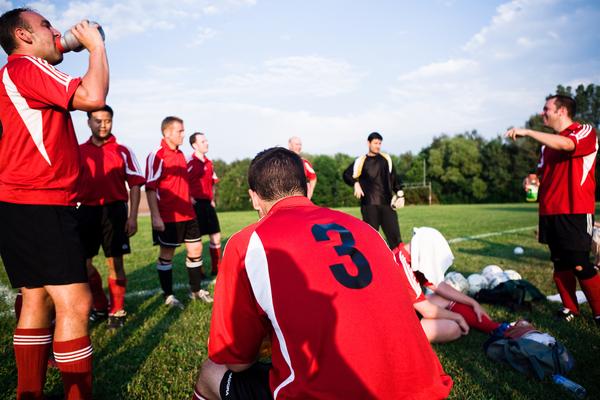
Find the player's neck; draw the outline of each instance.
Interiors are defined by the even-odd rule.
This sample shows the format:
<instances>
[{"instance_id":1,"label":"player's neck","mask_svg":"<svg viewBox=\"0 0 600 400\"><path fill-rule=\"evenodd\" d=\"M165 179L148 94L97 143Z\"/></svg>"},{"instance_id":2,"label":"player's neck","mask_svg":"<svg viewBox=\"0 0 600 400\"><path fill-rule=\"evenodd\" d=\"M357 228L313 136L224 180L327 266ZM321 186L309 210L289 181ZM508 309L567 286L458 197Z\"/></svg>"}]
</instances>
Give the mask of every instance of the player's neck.
<instances>
[{"instance_id":1,"label":"player's neck","mask_svg":"<svg viewBox=\"0 0 600 400\"><path fill-rule=\"evenodd\" d=\"M107 142L110 137L110 135L105 138L99 138L92 135L91 140L91 141L95 146L99 147L103 146Z\"/></svg>"},{"instance_id":2,"label":"player's neck","mask_svg":"<svg viewBox=\"0 0 600 400\"><path fill-rule=\"evenodd\" d=\"M553 128L558 132L558 133L563 131L571 125L573 124L573 120L572 120L569 118L565 118L558 122L556 127Z\"/></svg>"},{"instance_id":3,"label":"player's neck","mask_svg":"<svg viewBox=\"0 0 600 400\"><path fill-rule=\"evenodd\" d=\"M205 154L207 153L202 153L198 151L195 151L195 156L196 154L197 158L203 161L205 161Z\"/></svg>"}]
</instances>

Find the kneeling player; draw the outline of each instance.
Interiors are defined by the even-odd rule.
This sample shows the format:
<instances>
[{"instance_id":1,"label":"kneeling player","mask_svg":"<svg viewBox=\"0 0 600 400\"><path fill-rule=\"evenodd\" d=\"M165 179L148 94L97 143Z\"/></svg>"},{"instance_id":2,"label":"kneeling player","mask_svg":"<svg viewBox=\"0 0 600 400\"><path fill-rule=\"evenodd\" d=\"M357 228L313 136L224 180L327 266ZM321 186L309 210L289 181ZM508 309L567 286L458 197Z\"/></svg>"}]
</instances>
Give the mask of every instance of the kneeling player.
<instances>
[{"instance_id":1,"label":"kneeling player","mask_svg":"<svg viewBox=\"0 0 600 400\"><path fill-rule=\"evenodd\" d=\"M257 155L250 165L248 179L253 206L265 217L230 237L217 279L208 348L209 358L203 363L195 390L196 399L266 399L275 398L298 399L320 398L361 399L436 399L448 397L452 383L451 378L445 374L419 324L408 295L406 277L398 272L391 251L378 233L365 223L347 214L316 206L306 197L307 188L302 159L288 149L272 148ZM256 359L264 337L272 339L272 365L256 364Z\"/></svg>"}]
</instances>

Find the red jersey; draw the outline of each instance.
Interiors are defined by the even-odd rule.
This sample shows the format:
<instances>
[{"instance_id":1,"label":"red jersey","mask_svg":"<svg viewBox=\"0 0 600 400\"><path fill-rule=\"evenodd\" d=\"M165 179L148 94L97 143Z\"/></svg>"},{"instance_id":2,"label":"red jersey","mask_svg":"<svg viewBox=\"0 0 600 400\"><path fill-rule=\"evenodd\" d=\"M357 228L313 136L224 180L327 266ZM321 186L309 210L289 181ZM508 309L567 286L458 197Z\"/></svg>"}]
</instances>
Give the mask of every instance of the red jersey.
<instances>
[{"instance_id":1,"label":"red jersey","mask_svg":"<svg viewBox=\"0 0 600 400\"><path fill-rule=\"evenodd\" d=\"M305 175L307 179L307 181L310 181L316 179L317 177L316 173L313 168L310 162L302 157L304 168Z\"/></svg>"},{"instance_id":2,"label":"red jersey","mask_svg":"<svg viewBox=\"0 0 600 400\"><path fill-rule=\"evenodd\" d=\"M69 111L70 102L81 80L60 72L46 61L37 57L13 54L8 57L8 62L0 71L2 82L0 86L0 117L3 127L3 131L0 141L0 201L24 204L65 205L73 204L76 181L79 173L79 158L78 145Z\"/></svg>"},{"instance_id":3,"label":"red jersey","mask_svg":"<svg viewBox=\"0 0 600 400\"><path fill-rule=\"evenodd\" d=\"M163 222L181 222L191 220L197 218L190 199L189 180L185 156L179 149L171 150L163 139L159 148L148 155L147 159L146 174L146 190L155 191L157 196L159 212Z\"/></svg>"},{"instance_id":4,"label":"red jersey","mask_svg":"<svg viewBox=\"0 0 600 400\"><path fill-rule=\"evenodd\" d=\"M413 303L417 303L425 300L426 299L421 288L422 283L424 285L429 282L422 282L413 270L411 266L411 255L406 249L404 243L400 243L393 251L394 256L397 263L403 270L407 278L409 294L413 300ZM424 278L424 274L420 276Z\"/></svg>"},{"instance_id":5,"label":"red jersey","mask_svg":"<svg viewBox=\"0 0 600 400\"><path fill-rule=\"evenodd\" d=\"M540 204L539 211L540 215L572 214L593 214L595 209L595 165L598 148L598 142L595 129L591 125L574 123L558 134L572 140L576 148L570 152L554 150L543 145L540 162L538 166L541 177L541 182L538 195Z\"/></svg>"},{"instance_id":6,"label":"red jersey","mask_svg":"<svg viewBox=\"0 0 600 400\"><path fill-rule=\"evenodd\" d=\"M347 214L316 206L303 196L285 198L276 203L264 218L232 236L227 244L216 284L209 342L209 358L219 364L243 364L255 362L263 337L270 334L272 341L272 368L270 372L270 386L275 399L400 399L435 399L448 397L452 384L451 378L445 374L422 329L412 306L412 301L406 289L406 276L400 272L391 252L378 233L365 223Z\"/></svg>"},{"instance_id":7,"label":"red jersey","mask_svg":"<svg viewBox=\"0 0 600 400\"><path fill-rule=\"evenodd\" d=\"M194 153L193 153L187 165L190 181L190 190L191 196L195 199L204 199L213 200L214 196L213 189L214 184L218 183L218 178L214 170L212 161L205 156L203 161Z\"/></svg>"},{"instance_id":8,"label":"red jersey","mask_svg":"<svg viewBox=\"0 0 600 400\"><path fill-rule=\"evenodd\" d=\"M128 202L128 193L125 182L131 187L144 185L145 179L142 171L132 150L128 147L118 143L112 134L102 146L96 146L91 139L79 146L80 151L81 169L77 189L77 200L85 205L102 205L120 201Z\"/></svg>"}]
</instances>

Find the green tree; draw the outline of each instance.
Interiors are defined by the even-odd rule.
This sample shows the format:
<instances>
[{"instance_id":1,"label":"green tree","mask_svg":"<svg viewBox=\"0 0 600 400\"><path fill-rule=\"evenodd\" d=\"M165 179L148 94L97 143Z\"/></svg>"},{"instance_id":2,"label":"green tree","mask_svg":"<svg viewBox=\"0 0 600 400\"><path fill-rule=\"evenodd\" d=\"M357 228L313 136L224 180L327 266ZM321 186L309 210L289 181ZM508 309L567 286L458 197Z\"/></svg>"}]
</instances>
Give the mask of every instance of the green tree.
<instances>
[{"instance_id":1,"label":"green tree","mask_svg":"<svg viewBox=\"0 0 600 400\"><path fill-rule=\"evenodd\" d=\"M231 163L224 176L219 183L219 208L224 211L237 210L247 210L252 209L248 194L248 188L247 175L251 159L247 158L242 160L237 160Z\"/></svg>"}]
</instances>

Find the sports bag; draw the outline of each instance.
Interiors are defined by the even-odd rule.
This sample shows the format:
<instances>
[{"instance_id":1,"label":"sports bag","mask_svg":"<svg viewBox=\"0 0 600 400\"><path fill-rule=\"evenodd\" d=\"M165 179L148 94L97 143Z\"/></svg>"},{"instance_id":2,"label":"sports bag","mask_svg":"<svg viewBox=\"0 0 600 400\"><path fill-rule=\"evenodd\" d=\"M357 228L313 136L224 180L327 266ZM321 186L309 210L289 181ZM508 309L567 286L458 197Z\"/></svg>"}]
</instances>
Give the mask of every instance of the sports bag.
<instances>
[{"instance_id":1,"label":"sports bag","mask_svg":"<svg viewBox=\"0 0 600 400\"><path fill-rule=\"evenodd\" d=\"M525 280L521 279L519 280L511 280L502 283L491 289L482 289L475 295L475 299L480 303L497 304L509 307L512 311L517 311L523 308L530 308L531 301L545 300L545 296L532 284Z\"/></svg>"}]
</instances>

